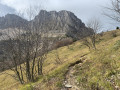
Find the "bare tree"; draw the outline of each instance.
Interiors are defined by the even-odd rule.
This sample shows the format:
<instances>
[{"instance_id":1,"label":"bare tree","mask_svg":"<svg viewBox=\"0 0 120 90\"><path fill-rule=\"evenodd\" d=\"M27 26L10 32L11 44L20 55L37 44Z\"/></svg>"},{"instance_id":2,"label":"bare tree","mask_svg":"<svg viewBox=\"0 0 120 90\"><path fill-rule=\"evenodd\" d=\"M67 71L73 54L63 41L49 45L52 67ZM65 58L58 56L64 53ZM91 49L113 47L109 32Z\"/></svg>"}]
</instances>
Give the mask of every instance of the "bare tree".
<instances>
[{"instance_id":1,"label":"bare tree","mask_svg":"<svg viewBox=\"0 0 120 90\"><path fill-rule=\"evenodd\" d=\"M4 57L3 58L5 57L6 59L7 60L2 63L5 65L10 69L15 72L15 74L14 78L16 79L16 75L18 79L21 83L22 85L24 83L23 76L23 72L21 64L22 62L22 57L21 59L22 55L22 50L21 52L22 48L21 46L22 44L20 40L21 39L14 38L9 37L9 39L4 41L4 43L2 49L4 53Z\"/></svg>"},{"instance_id":2,"label":"bare tree","mask_svg":"<svg viewBox=\"0 0 120 90\"><path fill-rule=\"evenodd\" d=\"M110 6L106 7L105 8L104 6L105 10L108 10L103 13L103 14L112 19L118 22L120 22L120 0L111 0L111 2ZM108 12L107 13L107 11L108 11Z\"/></svg>"},{"instance_id":3,"label":"bare tree","mask_svg":"<svg viewBox=\"0 0 120 90\"><path fill-rule=\"evenodd\" d=\"M15 75L12 77L16 77L14 78L17 79L22 83L20 84L24 84L26 78L28 82L29 81L34 81L37 75L40 74L42 75L43 64L45 59L46 59L47 55L48 49L50 49L50 45L48 41L47 31L41 31L40 28L40 23L39 21L35 23L30 22L29 24L24 25L24 27L17 27L11 28L15 31L13 35L15 37L12 37L8 35L8 37L6 41L5 45L3 45L3 48L4 54L8 62L4 62L2 63L6 64L9 68L10 69L15 72ZM28 15L30 21L34 17L35 13L33 10L36 10L32 8L29 8L29 10L26 15ZM23 33L20 32L24 29L27 30ZM36 72L35 67L39 67L38 68ZM14 23L17 24L17 23L18 22ZM37 58L38 57L40 58ZM36 73L37 72L39 73Z\"/></svg>"},{"instance_id":4,"label":"bare tree","mask_svg":"<svg viewBox=\"0 0 120 90\"><path fill-rule=\"evenodd\" d=\"M38 74L42 74L42 69L43 63L46 58L46 57L48 50L49 43L47 39L49 38L47 37L43 37L44 33L43 33L40 31L36 31L35 26L33 29L33 26L31 30L31 28L23 34L19 33L18 34L18 35L13 38L10 38L9 36L9 40L5 43L7 44L3 46L5 58L6 57L10 63L6 63L9 68L10 69L14 71L19 79L19 81L23 84L25 80L24 79L26 78L28 82L29 81L34 81L35 77L36 79L35 66L37 65L36 63L38 62L38 71L37 69ZM35 58L39 57L38 60ZM25 63L22 65L20 64ZM25 76L26 74L26 77Z\"/></svg>"},{"instance_id":5,"label":"bare tree","mask_svg":"<svg viewBox=\"0 0 120 90\"><path fill-rule=\"evenodd\" d=\"M25 11L27 13L23 13L28 17L29 21L29 23L27 23L27 24L23 22L22 24L26 24L24 26L20 25L20 27L18 27L15 25L13 26L16 26L12 28L14 31L13 36L12 38L9 34L7 38L2 37L5 43L3 46L4 57L5 57L7 61L5 61L3 60L4 65L5 65L11 70L15 72L15 75L11 75L11 76L20 81L21 84L24 84L26 81L27 79L27 82L36 80L36 76L44 74L43 73L43 66L44 62L47 57L47 54L50 49L51 51L51 45L52 47L55 41L50 39L48 35L48 31L42 31L40 25L41 27L41 24L39 20L35 22L32 22L32 20L38 12L39 10L35 8L31 7L29 9ZM17 22L14 22L14 24L17 24ZM56 39L57 41L61 39ZM21 15L23 16L23 14ZM56 36L55 38L57 38ZM26 32L23 32L24 31Z\"/></svg>"},{"instance_id":6,"label":"bare tree","mask_svg":"<svg viewBox=\"0 0 120 90\"><path fill-rule=\"evenodd\" d=\"M99 20L95 18L91 18L87 23L87 27L92 30L92 35L90 35L91 42L94 49L96 49L96 40L98 31L101 29L102 25Z\"/></svg>"},{"instance_id":7,"label":"bare tree","mask_svg":"<svg viewBox=\"0 0 120 90\"><path fill-rule=\"evenodd\" d=\"M82 39L83 44L89 48L90 51L91 48L91 44L88 37L86 37Z\"/></svg>"}]
</instances>

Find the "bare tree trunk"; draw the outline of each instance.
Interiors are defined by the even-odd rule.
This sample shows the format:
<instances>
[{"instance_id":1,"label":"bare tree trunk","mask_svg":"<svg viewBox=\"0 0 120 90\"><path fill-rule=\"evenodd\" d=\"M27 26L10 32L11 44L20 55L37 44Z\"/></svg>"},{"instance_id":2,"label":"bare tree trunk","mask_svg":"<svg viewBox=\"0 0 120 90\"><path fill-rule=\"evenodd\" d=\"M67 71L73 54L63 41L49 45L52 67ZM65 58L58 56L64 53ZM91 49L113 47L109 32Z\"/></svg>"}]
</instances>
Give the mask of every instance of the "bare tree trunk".
<instances>
[{"instance_id":1,"label":"bare tree trunk","mask_svg":"<svg viewBox=\"0 0 120 90\"><path fill-rule=\"evenodd\" d=\"M23 83L22 83L23 85L25 81L24 81L22 68L20 64L20 69L21 75L21 79Z\"/></svg>"},{"instance_id":2,"label":"bare tree trunk","mask_svg":"<svg viewBox=\"0 0 120 90\"><path fill-rule=\"evenodd\" d=\"M33 60L32 69L32 74L31 72L32 77L32 81L34 81L34 72L35 62L37 50L37 47L36 50Z\"/></svg>"},{"instance_id":3,"label":"bare tree trunk","mask_svg":"<svg viewBox=\"0 0 120 90\"><path fill-rule=\"evenodd\" d=\"M42 73L43 67L43 58L41 56L38 61L38 75L43 75L43 71Z\"/></svg>"},{"instance_id":4,"label":"bare tree trunk","mask_svg":"<svg viewBox=\"0 0 120 90\"><path fill-rule=\"evenodd\" d=\"M39 76L40 74L39 72L40 70L39 59L37 62L38 74Z\"/></svg>"},{"instance_id":5,"label":"bare tree trunk","mask_svg":"<svg viewBox=\"0 0 120 90\"><path fill-rule=\"evenodd\" d=\"M95 34L91 36L92 45L95 50L96 50L96 35Z\"/></svg>"},{"instance_id":6,"label":"bare tree trunk","mask_svg":"<svg viewBox=\"0 0 120 90\"><path fill-rule=\"evenodd\" d=\"M26 64L26 70L27 80L30 81L31 81L31 77L30 68L29 56L29 52L27 53Z\"/></svg>"},{"instance_id":7,"label":"bare tree trunk","mask_svg":"<svg viewBox=\"0 0 120 90\"><path fill-rule=\"evenodd\" d=\"M43 62L44 61L40 60L40 64L39 75L43 75L43 71L42 73L43 67Z\"/></svg>"},{"instance_id":8,"label":"bare tree trunk","mask_svg":"<svg viewBox=\"0 0 120 90\"><path fill-rule=\"evenodd\" d=\"M16 74L21 84L23 84L23 82L20 76L20 74L18 70L16 59L15 58L17 57L12 58L14 59L14 63L15 69Z\"/></svg>"},{"instance_id":9,"label":"bare tree trunk","mask_svg":"<svg viewBox=\"0 0 120 90\"><path fill-rule=\"evenodd\" d=\"M55 52L56 58L56 62L57 64L61 64L62 63L60 58L57 48L56 50L56 54Z\"/></svg>"}]
</instances>

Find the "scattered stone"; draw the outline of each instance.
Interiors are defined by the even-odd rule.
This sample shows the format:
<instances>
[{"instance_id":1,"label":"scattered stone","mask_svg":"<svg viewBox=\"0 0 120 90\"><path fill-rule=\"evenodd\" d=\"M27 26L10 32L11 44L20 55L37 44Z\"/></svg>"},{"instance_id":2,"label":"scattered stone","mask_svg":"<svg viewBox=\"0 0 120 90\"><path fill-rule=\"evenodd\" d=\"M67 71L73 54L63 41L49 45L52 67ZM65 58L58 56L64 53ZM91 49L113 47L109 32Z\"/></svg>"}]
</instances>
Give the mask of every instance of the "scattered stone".
<instances>
[{"instance_id":1,"label":"scattered stone","mask_svg":"<svg viewBox=\"0 0 120 90\"><path fill-rule=\"evenodd\" d=\"M115 86L116 89L119 89L119 86Z\"/></svg>"},{"instance_id":2,"label":"scattered stone","mask_svg":"<svg viewBox=\"0 0 120 90\"><path fill-rule=\"evenodd\" d=\"M120 79L120 74L117 75L118 79Z\"/></svg>"},{"instance_id":3,"label":"scattered stone","mask_svg":"<svg viewBox=\"0 0 120 90\"><path fill-rule=\"evenodd\" d=\"M76 72L80 73L79 72L78 70L77 72L75 68L78 68L78 64L79 65L82 65L82 63L79 63L79 62L69 67L69 70L66 75L65 81L63 82L64 86L61 90L70 90L68 89L73 90L83 90L81 89L80 88L79 86L80 82L79 84L77 80L76 77L77 79ZM82 66L79 66L80 67Z\"/></svg>"},{"instance_id":4,"label":"scattered stone","mask_svg":"<svg viewBox=\"0 0 120 90\"><path fill-rule=\"evenodd\" d=\"M67 81L64 82L67 83Z\"/></svg>"},{"instance_id":5,"label":"scattered stone","mask_svg":"<svg viewBox=\"0 0 120 90\"><path fill-rule=\"evenodd\" d=\"M72 85L66 84L65 87L68 88L72 88Z\"/></svg>"},{"instance_id":6,"label":"scattered stone","mask_svg":"<svg viewBox=\"0 0 120 90\"><path fill-rule=\"evenodd\" d=\"M67 84L67 81L64 81L63 85L64 83L64 85Z\"/></svg>"},{"instance_id":7,"label":"scattered stone","mask_svg":"<svg viewBox=\"0 0 120 90\"><path fill-rule=\"evenodd\" d=\"M117 56L115 55L110 56L113 58L114 58Z\"/></svg>"},{"instance_id":8,"label":"scattered stone","mask_svg":"<svg viewBox=\"0 0 120 90\"><path fill-rule=\"evenodd\" d=\"M111 78L114 78L114 75L112 75Z\"/></svg>"},{"instance_id":9,"label":"scattered stone","mask_svg":"<svg viewBox=\"0 0 120 90\"><path fill-rule=\"evenodd\" d=\"M115 84L114 80L112 83Z\"/></svg>"}]
</instances>

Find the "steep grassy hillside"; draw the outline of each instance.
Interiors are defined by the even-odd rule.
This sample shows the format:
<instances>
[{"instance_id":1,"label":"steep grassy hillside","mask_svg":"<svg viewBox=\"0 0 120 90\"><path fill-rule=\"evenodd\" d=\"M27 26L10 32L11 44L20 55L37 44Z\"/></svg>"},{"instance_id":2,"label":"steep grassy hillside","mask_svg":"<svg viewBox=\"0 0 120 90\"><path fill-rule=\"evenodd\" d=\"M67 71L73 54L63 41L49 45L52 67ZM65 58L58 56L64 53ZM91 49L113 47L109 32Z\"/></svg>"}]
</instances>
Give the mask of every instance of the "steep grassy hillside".
<instances>
[{"instance_id":1,"label":"steep grassy hillside","mask_svg":"<svg viewBox=\"0 0 120 90\"><path fill-rule=\"evenodd\" d=\"M79 84L78 85L84 89L82 90L119 90L120 88L120 36L119 36L112 38L104 41L104 40L97 45L97 49L96 51L92 51L89 55L85 56L87 57L87 59L81 66L77 65L75 67L75 71L77 71L73 74L76 76L76 80L77 79Z\"/></svg>"},{"instance_id":2,"label":"steep grassy hillside","mask_svg":"<svg viewBox=\"0 0 120 90\"><path fill-rule=\"evenodd\" d=\"M20 85L18 81L14 80L11 76L7 75L3 74L5 75L0 74L0 89L5 90L11 90L18 89L18 88L22 90L33 90L31 89L38 90L58 90L64 87L64 83L66 79L67 76L66 76L70 70L71 70L75 71L72 73L75 78L73 79L76 80L76 86L77 86L82 90L98 90L96 89L105 90L113 90L120 87L120 42L120 30L115 30L117 31L111 31L98 35L97 42L97 50L90 50L85 46L83 45L81 41L78 41L69 46L62 47L58 49L57 50L59 55L60 61L60 63L57 63L56 58L56 54L55 56L56 50L54 50L48 53L48 58L45 60L43 72L44 72L44 76L39 76L35 83L34 82L24 85L25 86ZM6 73L13 73L9 70L7 70ZM81 61L83 63L77 63L77 61ZM3 79L6 78L5 80ZM71 68L72 66L72 70Z\"/></svg>"},{"instance_id":3,"label":"steep grassy hillside","mask_svg":"<svg viewBox=\"0 0 120 90\"><path fill-rule=\"evenodd\" d=\"M80 56L81 56L89 52L87 48L80 43L78 42L76 42L73 44L68 47L69 46L62 47L58 49L57 50L57 51L59 55L60 61L61 62L59 65L56 61L56 50L54 50L50 52L49 52L47 57L48 57L45 61L43 69L44 74L45 75L41 77L40 75L40 80L39 78L38 82L42 81L46 81L46 79L48 79L52 77L56 76L56 74L61 73L60 78L60 80L62 80L61 78L64 78L61 72L63 69L63 75L65 71L65 67L67 69L68 64L75 61L76 60L78 60ZM10 73L14 73L9 70L6 70L8 71L2 72L5 73L5 74L1 74L0 77L0 88L3 89L8 90L8 89L12 90L10 89L15 89L19 87L19 85L22 86L18 83L19 82L13 79L15 78L11 78L13 77L7 75L7 78L6 76L6 72L9 74ZM44 87L44 83L42 83L43 85Z\"/></svg>"}]
</instances>

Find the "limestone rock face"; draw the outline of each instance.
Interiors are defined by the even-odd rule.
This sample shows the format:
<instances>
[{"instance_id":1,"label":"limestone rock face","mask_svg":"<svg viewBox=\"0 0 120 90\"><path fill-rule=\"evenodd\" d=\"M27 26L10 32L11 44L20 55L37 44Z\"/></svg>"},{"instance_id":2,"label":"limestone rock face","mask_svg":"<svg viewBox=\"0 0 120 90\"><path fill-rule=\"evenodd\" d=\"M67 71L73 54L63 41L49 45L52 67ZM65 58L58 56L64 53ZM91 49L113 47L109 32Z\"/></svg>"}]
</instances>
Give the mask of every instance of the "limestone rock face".
<instances>
[{"instance_id":1,"label":"limestone rock face","mask_svg":"<svg viewBox=\"0 0 120 90\"><path fill-rule=\"evenodd\" d=\"M35 18L32 22L34 23L38 23L41 25L39 25L41 30L46 30L58 32L63 32L67 33L65 32L72 30L77 31L81 29L81 28L85 28L85 24L79 19L71 12L63 10L58 12L54 11L46 12L48 11L42 10L40 12Z\"/></svg>"},{"instance_id":2,"label":"limestone rock face","mask_svg":"<svg viewBox=\"0 0 120 90\"><path fill-rule=\"evenodd\" d=\"M40 29L39 30L45 31L49 31L50 34L51 32L57 34L61 33L70 35L71 37L74 33L75 34L79 32L79 35L77 36L83 35L90 32L91 31L86 28L84 23L76 16L72 12L63 10L58 12L54 11L46 12L48 11L42 10L41 10L37 16L34 17L36 18L32 19L34 20L28 21L16 15L12 14L8 14L4 17L0 17L0 29L15 28L20 28L24 30L30 29L31 30L35 29L36 27ZM29 28L33 27L32 28L32 29Z\"/></svg>"}]
</instances>

